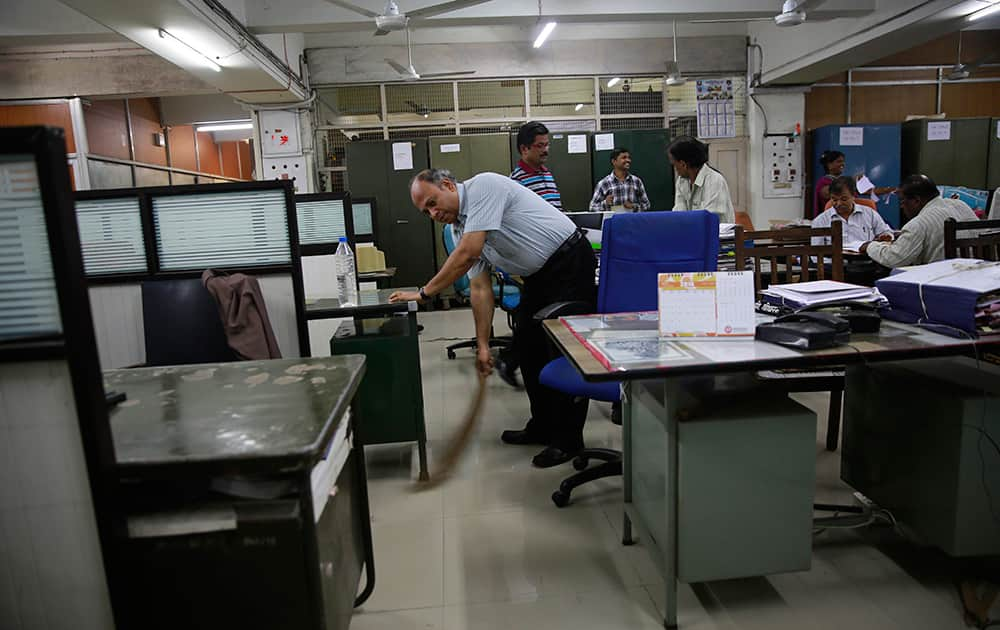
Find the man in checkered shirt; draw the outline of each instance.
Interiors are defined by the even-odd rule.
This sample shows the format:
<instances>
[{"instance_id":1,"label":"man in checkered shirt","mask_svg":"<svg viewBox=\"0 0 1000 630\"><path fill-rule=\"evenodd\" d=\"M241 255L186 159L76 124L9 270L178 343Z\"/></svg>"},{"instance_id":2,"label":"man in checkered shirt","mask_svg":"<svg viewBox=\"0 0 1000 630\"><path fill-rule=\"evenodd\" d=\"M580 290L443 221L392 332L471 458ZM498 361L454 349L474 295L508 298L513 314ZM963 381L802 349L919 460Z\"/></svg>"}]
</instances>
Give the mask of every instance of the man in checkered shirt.
<instances>
[{"instance_id":1,"label":"man in checkered shirt","mask_svg":"<svg viewBox=\"0 0 1000 630\"><path fill-rule=\"evenodd\" d=\"M649 210L651 206L641 179L634 175L630 174L631 158L630 153L627 148L618 147L611 152L611 161L613 171L597 183L590 205L590 211L608 211L617 206L623 206L626 210L635 212Z\"/></svg>"}]
</instances>

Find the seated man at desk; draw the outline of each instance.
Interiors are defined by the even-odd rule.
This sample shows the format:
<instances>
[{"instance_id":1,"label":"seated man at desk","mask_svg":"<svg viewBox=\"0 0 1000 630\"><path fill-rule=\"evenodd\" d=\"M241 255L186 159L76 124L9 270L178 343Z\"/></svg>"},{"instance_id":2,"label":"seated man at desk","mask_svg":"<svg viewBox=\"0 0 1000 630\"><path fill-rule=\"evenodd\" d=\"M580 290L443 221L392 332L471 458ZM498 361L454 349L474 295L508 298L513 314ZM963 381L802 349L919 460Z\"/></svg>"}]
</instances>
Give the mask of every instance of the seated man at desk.
<instances>
[{"instance_id":1,"label":"seated man at desk","mask_svg":"<svg viewBox=\"0 0 1000 630\"><path fill-rule=\"evenodd\" d=\"M641 179L630 173L631 157L629 150L619 146L612 151L611 156L612 172L598 182L589 206L591 211L599 212L604 211L610 211L619 206L629 211L638 212L649 210L651 205Z\"/></svg>"},{"instance_id":2,"label":"seated man at desk","mask_svg":"<svg viewBox=\"0 0 1000 630\"><path fill-rule=\"evenodd\" d=\"M910 175L900 186L898 190L901 212L908 220L895 240L891 242L869 241L862 244L859 251L878 263L889 268L926 264L944 259L944 224L946 219L953 218L959 221L970 221L979 219L963 201L941 198L935 183L926 175Z\"/></svg>"},{"instance_id":3,"label":"seated man at desk","mask_svg":"<svg viewBox=\"0 0 1000 630\"><path fill-rule=\"evenodd\" d=\"M723 175L708 164L708 146L689 136L683 136L675 140L668 148L668 156L677 176L675 184L675 204L673 210L707 210L718 216L720 223L735 223L735 213L727 183Z\"/></svg>"},{"instance_id":4,"label":"seated man at desk","mask_svg":"<svg viewBox=\"0 0 1000 630\"><path fill-rule=\"evenodd\" d=\"M855 202L855 183L852 177L840 176L832 180L829 186L829 196L833 205L819 214L812 222L812 228L829 228L835 220L842 223L843 246L844 250L858 250L863 243L870 241L888 242L893 240L891 228L875 210ZM830 237L818 237L811 239L814 245L829 244Z\"/></svg>"},{"instance_id":5,"label":"seated man at desk","mask_svg":"<svg viewBox=\"0 0 1000 630\"><path fill-rule=\"evenodd\" d=\"M419 292L395 292L389 300L422 302L454 283L463 273L470 275L472 307L478 344L476 366L483 378L493 370L489 342L494 310L489 264L522 277L524 281L514 334L514 343L530 405L531 416L523 430L505 430L500 437L505 443L519 445L539 444L547 447L532 459L534 465L543 468L565 463L584 447L582 431L589 402L539 384L540 370L559 354L548 342L541 323L533 315L547 305L562 301L582 301L592 313L596 304L596 259L590 244L569 218L541 197L515 181L494 173L481 173L461 183L444 169L427 169L415 175L410 189L413 205L436 222L452 225L459 242L440 270Z\"/></svg>"}]
</instances>

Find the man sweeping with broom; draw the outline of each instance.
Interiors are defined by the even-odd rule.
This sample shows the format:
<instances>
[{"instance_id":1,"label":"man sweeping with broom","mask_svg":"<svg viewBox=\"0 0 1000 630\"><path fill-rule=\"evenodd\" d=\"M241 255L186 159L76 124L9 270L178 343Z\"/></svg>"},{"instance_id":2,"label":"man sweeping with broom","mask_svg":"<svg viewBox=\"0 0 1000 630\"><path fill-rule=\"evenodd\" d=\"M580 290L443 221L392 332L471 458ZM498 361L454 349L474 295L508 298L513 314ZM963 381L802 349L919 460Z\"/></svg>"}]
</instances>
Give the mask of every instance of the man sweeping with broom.
<instances>
[{"instance_id":1,"label":"man sweeping with broom","mask_svg":"<svg viewBox=\"0 0 1000 630\"><path fill-rule=\"evenodd\" d=\"M596 301L595 273L597 260L587 239L564 214L522 185L496 173L482 173L460 183L445 169L428 169L417 174L411 182L411 197L415 207L438 223L451 224L459 243L438 273L417 292L395 292L390 300L423 302L449 286L464 273L470 276L472 307L478 344L476 364L481 379L491 374L493 363L488 343L494 310L490 264L525 279L519 309L516 315L513 344L521 360L522 377L530 403L531 416L522 430L505 430L500 437L507 444L545 446L531 461L541 469L565 463L583 448L582 431L589 403L539 384L540 369L557 355L534 316L539 309L558 301L583 301L593 313Z\"/></svg>"}]
</instances>

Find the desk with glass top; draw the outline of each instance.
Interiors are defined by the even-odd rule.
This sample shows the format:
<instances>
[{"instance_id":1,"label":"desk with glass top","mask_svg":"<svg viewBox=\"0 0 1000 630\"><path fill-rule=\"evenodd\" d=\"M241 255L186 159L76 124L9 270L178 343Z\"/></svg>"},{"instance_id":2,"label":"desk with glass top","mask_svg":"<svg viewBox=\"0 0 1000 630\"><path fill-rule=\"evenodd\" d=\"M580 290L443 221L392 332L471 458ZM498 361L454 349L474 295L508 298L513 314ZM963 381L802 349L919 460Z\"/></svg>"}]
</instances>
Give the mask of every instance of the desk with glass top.
<instances>
[{"instance_id":1,"label":"desk with glass top","mask_svg":"<svg viewBox=\"0 0 1000 630\"><path fill-rule=\"evenodd\" d=\"M416 442L419 461L421 479L427 479L426 434L418 337L417 306L415 302L389 302L389 298L395 291L416 291L416 287L359 291L358 305L343 305L336 297L307 301L305 309L307 320L352 318L339 326L330 341L331 355L362 354L368 358L367 375L359 390L358 396L365 421L358 429L364 444L369 445L408 442Z\"/></svg>"},{"instance_id":2,"label":"desk with glass top","mask_svg":"<svg viewBox=\"0 0 1000 630\"><path fill-rule=\"evenodd\" d=\"M355 437L359 413L355 395L365 372L364 356L342 356L116 370L104 372L105 389L126 393L127 398L110 411L120 501L128 519L128 530L116 539L128 569L130 619L142 628L347 628L354 608L365 601L374 588L374 564L364 456ZM356 596L362 565L368 570L365 591Z\"/></svg>"},{"instance_id":3,"label":"desk with glass top","mask_svg":"<svg viewBox=\"0 0 1000 630\"><path fill-rule=\"evenodd\" d=\"M755 377L758 370L818 368L937 357L982 355L1000 348L1000 339L974 341L940 335L917 327L884 321L879 334L853 335L850 345L805 352L752 340L677 340L658 337L656 312L570 317L544 322L545 330L587 381L623 381L625 395L623 421L625 541L630 543L632 523L640 528L665 579L666 595L665 626L677 626L677 581L700 582L808 569L811 558L812 507L815 479L815 415Z\"/></svg>"}]
</instances>

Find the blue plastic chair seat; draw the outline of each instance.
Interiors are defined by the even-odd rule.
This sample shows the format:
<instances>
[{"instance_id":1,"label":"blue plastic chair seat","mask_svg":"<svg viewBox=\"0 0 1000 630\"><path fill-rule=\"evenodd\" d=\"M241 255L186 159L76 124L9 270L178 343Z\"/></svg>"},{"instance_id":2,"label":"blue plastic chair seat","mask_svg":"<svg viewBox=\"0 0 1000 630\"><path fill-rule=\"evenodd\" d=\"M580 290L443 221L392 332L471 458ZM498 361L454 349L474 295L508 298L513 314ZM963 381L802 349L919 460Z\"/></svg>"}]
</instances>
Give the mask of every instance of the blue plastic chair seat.
<instances>
[{"instance_id":1,"label":"blue plastic chair seat","mask_svg":"<svg viewBox=\"0 0 1000 630\"><path fill-rule=\"evenodd\" d=\"M609 402L617 402L621 399L620 386L618 382L599 383L587 382L565 356L550 361L542 370L539 379L540 383L546 386L574 396Z\"/></svg>"}]
</instances>

